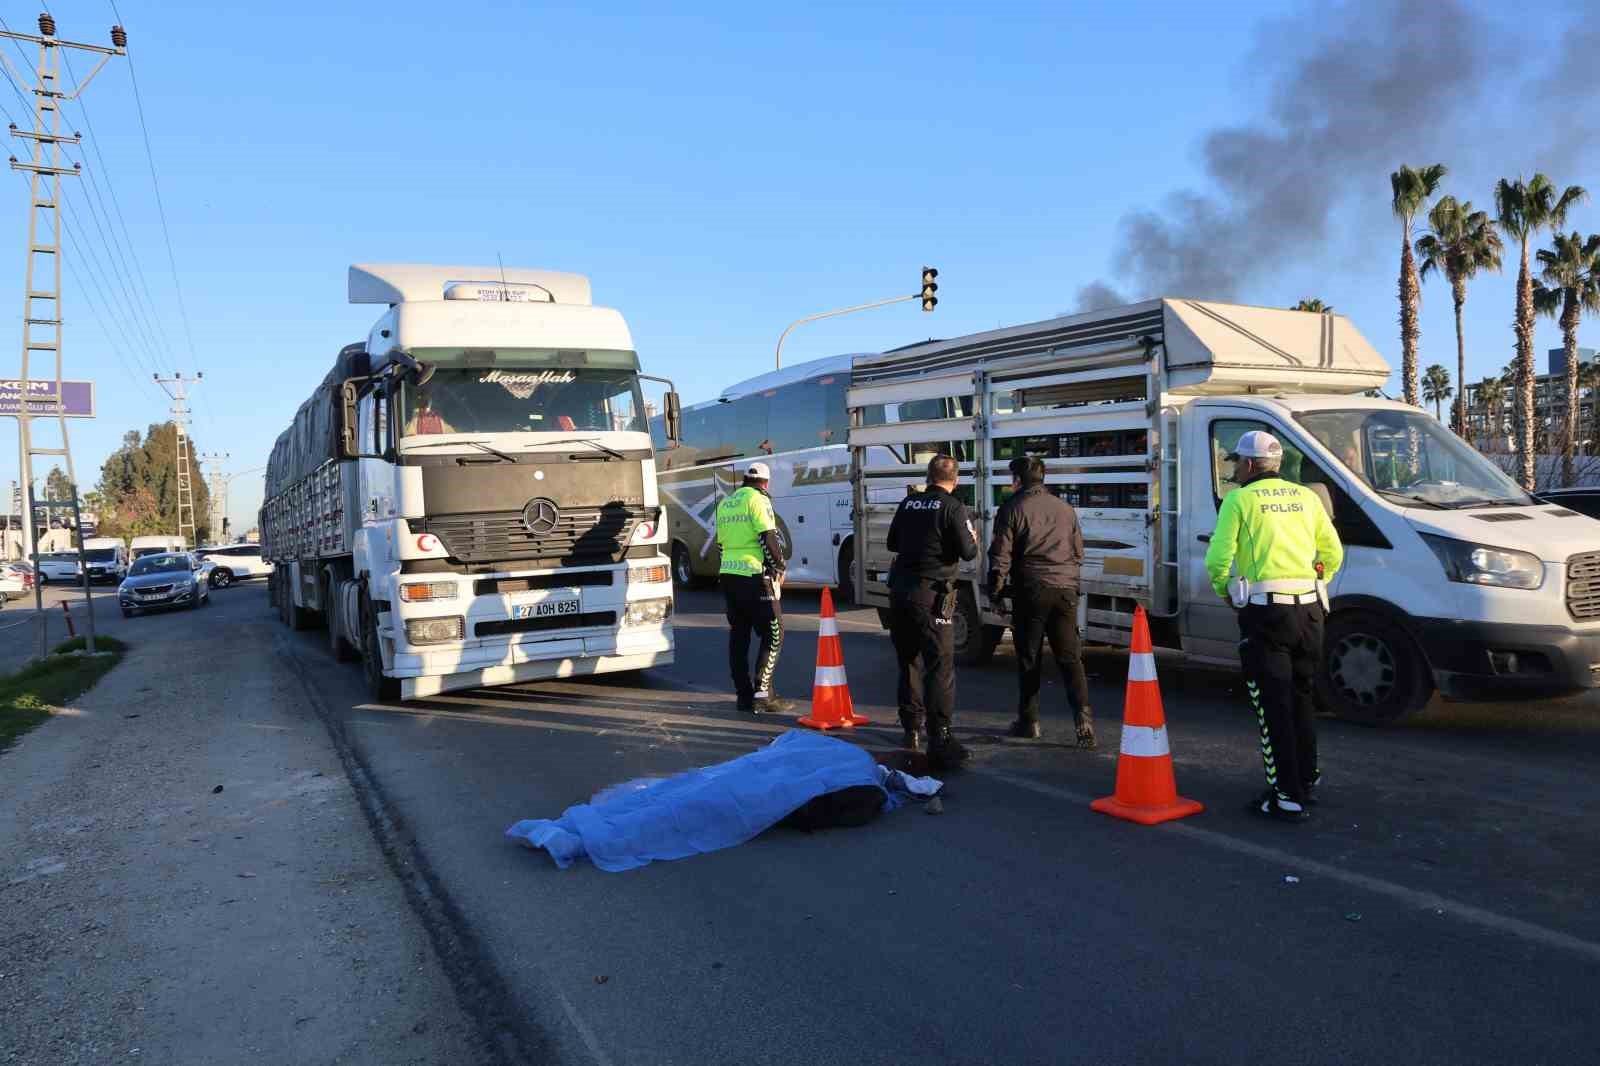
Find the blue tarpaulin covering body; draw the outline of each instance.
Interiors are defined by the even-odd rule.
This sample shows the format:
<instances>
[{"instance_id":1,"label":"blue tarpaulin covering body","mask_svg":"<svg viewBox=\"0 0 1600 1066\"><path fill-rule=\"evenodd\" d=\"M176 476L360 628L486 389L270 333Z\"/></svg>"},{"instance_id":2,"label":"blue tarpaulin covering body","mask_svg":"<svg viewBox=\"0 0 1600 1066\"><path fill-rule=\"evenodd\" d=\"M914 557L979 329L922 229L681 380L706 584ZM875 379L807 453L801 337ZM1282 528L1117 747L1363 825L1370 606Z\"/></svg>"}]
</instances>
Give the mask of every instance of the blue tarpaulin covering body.
<instances>
[{"instance_id":1,"label":"blue tarpaulin covering body","mask_svg":"<svg viewBox=\"0 0 1600 1066\"><path fill-rule=\"evenodd\" d=\"M505 835L529 847L545 849L560 868L586 856L603 871L622 872L659 860L677 859L741 844L771 827L817 796L861 785L883 786L872 755L851 743L815 733L791 729L760 750L727 762L689 771L664 779L649 779L607 789L591 802L568 808L559 819L519 820ZM892 809L900 800L886 791L884 811Z\"/></svg>"}]
</instances>

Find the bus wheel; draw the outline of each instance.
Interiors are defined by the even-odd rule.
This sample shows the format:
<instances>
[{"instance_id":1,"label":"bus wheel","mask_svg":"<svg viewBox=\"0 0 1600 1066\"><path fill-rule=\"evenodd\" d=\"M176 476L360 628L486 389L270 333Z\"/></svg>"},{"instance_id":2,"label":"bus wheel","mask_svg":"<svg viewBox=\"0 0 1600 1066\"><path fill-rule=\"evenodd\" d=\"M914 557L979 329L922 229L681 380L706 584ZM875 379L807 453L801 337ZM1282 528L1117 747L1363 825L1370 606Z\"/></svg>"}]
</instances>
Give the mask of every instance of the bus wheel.
<instances>
[{"instance_id":1,"label":"bus wheel","mask_svg":"<svg viewBox=\"0 0 1600 1066\"><path fill-rule=\"evenodd\" d=\"M675 584L686 589L695 587L701 583L694 571L692 557L687 546L680 542L675 542L672 551L672 573Z\"/></svg>"},{"instance_id":2,"label":"bus wheel","mask_svg":"<svg viewBox=\"0 0 1600 1066\"><path fill-rule=\"evenodd\" d=\"M853 540L846 542L839 552L836 588L838 601L842 604L854 604L856 601L853 550L854 552Z\"/></svg>"},{"instance_id":3,"label":"bus wheel","mask_svg":"<svg viewBox=\"0 0 1600 1066\"><path fill-rule=\"evenodd\" d=\"M1392 622L1376 614L1345 612L1330 618L1326 626L1323 662L1316 678L1316 696L1321 707L1339 717L1364 725L1393 725L1423 708L1432 694L1432 685L1425 660L1407 634Z\"/></svg>"}]
</instances>

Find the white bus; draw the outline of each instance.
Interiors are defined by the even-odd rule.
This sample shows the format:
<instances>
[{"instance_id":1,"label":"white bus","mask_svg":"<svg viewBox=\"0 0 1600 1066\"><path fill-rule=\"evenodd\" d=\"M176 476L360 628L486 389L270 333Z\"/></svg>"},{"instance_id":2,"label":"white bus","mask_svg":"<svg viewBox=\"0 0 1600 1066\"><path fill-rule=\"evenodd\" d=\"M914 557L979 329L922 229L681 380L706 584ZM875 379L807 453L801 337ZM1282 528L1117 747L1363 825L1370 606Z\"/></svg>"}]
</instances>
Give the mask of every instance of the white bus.
<instances>
[{"instance_id":1,"label":"white bus","mask_svg":"<svg viewBox=\"0 0 1600 1066\"><path fill-rule=\"evenodd\" d=\"M652 421L661 494L666 509L674 579L682 586L714 579L720 564L714 533L714 516L718 502L741 485L744 471L753 460L767 463L773 475L769 487L787 559L789 584L796 587L832 587L843 602L854 602L855 537L847 397L853 354L816 359L728 386L717 399L682 409L682 446L668 449L659 417ZM964 399L937 398L871 406L862 413L865 426L972 415ZM874 448L874 463L894 465L910 473L925 469L929 458L944 452L970 463L972 442L929 439ZM962 485L955 494L971 507L975 502L971 485Z\"/></svg>"}]
</instances>

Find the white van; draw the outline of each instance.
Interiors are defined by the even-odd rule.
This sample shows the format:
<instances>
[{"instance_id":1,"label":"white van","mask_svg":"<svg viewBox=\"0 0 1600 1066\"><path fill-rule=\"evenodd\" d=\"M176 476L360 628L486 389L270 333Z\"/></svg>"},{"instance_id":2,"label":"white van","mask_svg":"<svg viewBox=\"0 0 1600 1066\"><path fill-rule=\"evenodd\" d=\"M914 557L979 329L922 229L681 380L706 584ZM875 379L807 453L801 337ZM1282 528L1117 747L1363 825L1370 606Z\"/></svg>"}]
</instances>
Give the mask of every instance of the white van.
<instances>
[{"instance_id":1,"label":"white van","mask_svg":"<svg viewBox=\"0 0 1600 1066\"><path fill-rule=\"evenodd\" d=\"M126 575L129 560L127 547L120 538L97 537L83 540L83 553L91 582L104 582L119 583Z\"/></svg>"},{"instance_id":2,"label":"white van","mask_svg":"<svg viewBox=\"0 0 1600 1066\"><path fill-rule=\"evenodd\" d=\"M1244 431L1266 429L1285 445L1284 475L1321 495L1346 547L1346 562L1333 581L1318 700L1335 714L1372 723L1392 722L1422 707L1434 691L1460 699L1539 697L1596 688L1600 676L1600 522L1533 498L1424 410L1363 395L1386 382L1390 367L1343 316L1166 299L926 344L854 362L849 400L856 500L857 580L865 602L887 607L887 528L895 507L934 453L948 452L961 462L961 495L987 528L1009 488L1008 460L1026 454L1044 459L1048 487L1077 507L1086 539L1079 624L1089 640L1127 645L1135 606L1146 607L1155 642L1202 663L1238 664L1235 611L1214 593L1203 563L1222 497L1234 486L1228 454ZM1002 637L1010 618L985 598L982 555L964 568L955 635L964 661L985 660Z\"/></svg>"},{"instance_id":3,"label":"white van","mask_svg":"<svg viewBox=\"0 0 1600 1066\"><path fill-rule=\"evenodd\" d=\"M186 538L174 535L146 535L132 538L130 545L130 554L132 559L137 559L146 555L187 551Z\"/></svg>"}]
</instances>

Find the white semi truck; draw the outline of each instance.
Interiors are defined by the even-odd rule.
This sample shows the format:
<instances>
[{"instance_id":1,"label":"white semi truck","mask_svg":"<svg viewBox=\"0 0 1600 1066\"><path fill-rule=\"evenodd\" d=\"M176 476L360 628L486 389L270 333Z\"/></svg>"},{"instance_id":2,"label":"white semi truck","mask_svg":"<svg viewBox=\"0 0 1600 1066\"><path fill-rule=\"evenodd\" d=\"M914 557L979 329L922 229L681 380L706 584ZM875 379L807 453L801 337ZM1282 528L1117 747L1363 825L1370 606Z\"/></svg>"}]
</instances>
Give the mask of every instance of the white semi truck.
<instances>
[{"instance_id":1,"label":"white semi truck","mask_svg":"<svg viewBox=\"0 0 1600 1066\"><path fill-rule=\"evenodd\" d=\"M462 688L639 669L673 662L671 573L641 378L664 384L668 440L678 439L679 401L669 382L642 375L627 325L616 310L591 305L589 280L569 273L492 267L356 265L349 270L349 301L388 306L363 343L349 345L272 450L260 523L263 553L274 565L270 599L291 628L325 623L335 657L361 656L373 699L413 699Z\"/></svg>"},{"instance_id":2,"label":"white semi truck","mask_svg":"<svg viewBox=\"0 0 1600 1066\"><path fill-rule=\"evenodd\" d=\"M1346 563L1334 579L1318 695L1325 708L1370 723L1392 722L1422 707L1435 690L1457 699L1532 697L1580 691L1600 685L1600 522L1536 500L1424 410L1365 395L1385 384L1391 368L1344 317L1179 299L1161 299L856 358L849 397L855 502L856 580L865 603L888 606L886 528L901 496L920 487L928 456L944 450L961 460L961 492L983 521L983 543L1010 482L1007 461L1023 454L1043 458L1049 487L1078 507L1086 540L1079 622L1088 640L1127 645L1135 606L1147 608L1155 641L1198 662L1236 665L1238 632L1233 609L1213 591L1203 559L1234 470L1226 458L1242 432L1266 429L1285 445L1284 476L1312 487L1323 500L1346 547ZM1010 618L984 595L984 555L963 570L956 629L959 653L968 663L986 659L1003 637Z\"/></svg>"}]
</instances>

